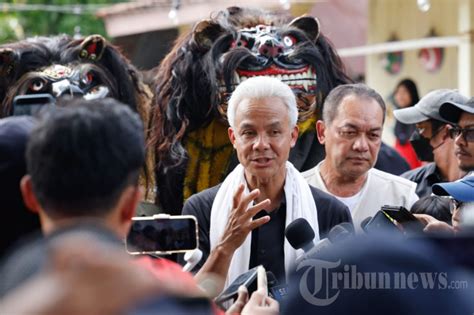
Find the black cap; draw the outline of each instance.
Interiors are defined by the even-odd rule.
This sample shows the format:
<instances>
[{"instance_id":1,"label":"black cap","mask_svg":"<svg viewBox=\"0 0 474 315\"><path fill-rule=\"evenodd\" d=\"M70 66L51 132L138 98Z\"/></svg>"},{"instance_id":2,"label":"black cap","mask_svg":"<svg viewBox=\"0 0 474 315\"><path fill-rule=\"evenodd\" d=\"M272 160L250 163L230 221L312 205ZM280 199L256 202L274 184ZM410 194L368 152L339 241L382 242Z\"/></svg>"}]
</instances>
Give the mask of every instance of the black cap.
<instances>
[{"instance_id":1,"label":"black cap","mask_svg":"<svg viewBox=\"0 0 474 315\"><path fill-rule=\"evenodd\" d=\"M443 104L440 108L440 114L443 118L449 122L456 124L459 120L462 113L465 112L472 114L474 114L474 97L465 102L458 102L450 101Z\"/></svg>"}]
</instances>

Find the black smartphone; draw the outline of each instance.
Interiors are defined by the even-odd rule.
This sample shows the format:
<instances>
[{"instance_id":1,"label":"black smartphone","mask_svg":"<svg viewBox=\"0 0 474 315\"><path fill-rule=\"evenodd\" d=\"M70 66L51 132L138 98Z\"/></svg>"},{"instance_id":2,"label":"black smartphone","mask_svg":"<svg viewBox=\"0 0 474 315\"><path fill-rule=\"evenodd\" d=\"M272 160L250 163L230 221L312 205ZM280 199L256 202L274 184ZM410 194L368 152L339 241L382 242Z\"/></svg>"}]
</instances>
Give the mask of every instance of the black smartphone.
<instances>
[{"instance_id":1,"label":"black smartphone","mask_svg":"<svg viewBox=\"0 0 474 315\"><path fill-rule=\"evenodd\" d=\"M387 232L397 231L397 233L402 233L392 221L390 217L383 211L379 210L372 218L363 228L366 233L378 232L383 231L389 231Z\"/></svg>"},{"instance_id":2,"label":"black smartphone","mask_svg":"<svg viewBox=\"0 0 474 315\"><path fill-rule=\"evenodd\" d=\"M399 206L392 206L386 205L381 208L381 211L385 212L391 219L395 220L402 225L404 231L408 233L423 233L424 225L410 212L406 208Z\"/></svg>"},{"instance_id":3,"label":"black smartphone","mask_svg":"<svg viewBox=\"0 0 474 315\"><path fill-rule=\"evenodd\" d=\"M155 254L159 255L164 254L180 253L193 250L198 247L198 226L196 218L192 215L172 216L164 214L159 214L146 217L133 217L131 227L126 240L126 248L127 252L134 255L145 254Z\"/></svg>"},{"instance_id":4,"label":"black smartphone","mask_svg":"<svg viewBox=\"0 0 474 315\"><path fill-rule=\"evenodd\" d=\"M42 110L46 107L50 107L54 106L55 102L55 98L50 94L45 93L41 94L32 94L22 95L16 96L13 100L13 116L27 115L31 115L29 116L35 115L41 110Z\"/></svg>"},{"instance_id":5,"label":"black smartphone","mask_svg":"<svg viewBox=\"0 0 474 315\"><path fill-rule=\"evenodd\" d=\"M222 306L223 303L229 300L235 300L238 295L238 288L242 285L246 286L250 297L251 292L255 291L257 288L257 282L258 266L257 266L242 274L235 279L220 295L216 297L215 301L218 305Z\"/></svg>"}]
</instances>

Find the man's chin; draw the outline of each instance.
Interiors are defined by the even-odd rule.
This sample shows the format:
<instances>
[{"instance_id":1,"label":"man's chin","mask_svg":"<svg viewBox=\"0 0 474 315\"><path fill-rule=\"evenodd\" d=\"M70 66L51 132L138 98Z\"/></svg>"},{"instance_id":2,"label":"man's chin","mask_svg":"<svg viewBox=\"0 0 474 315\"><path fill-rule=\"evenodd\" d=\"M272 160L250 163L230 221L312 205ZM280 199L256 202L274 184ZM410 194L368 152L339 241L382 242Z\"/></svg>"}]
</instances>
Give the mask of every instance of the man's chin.
<instances>
[{"instance_id":1,"label":"man's chin","mask_svg":"<svg viewBox=\"0 0 474 315\"><path fill-rule=\"evenodd\" d=\"M474 171L474 164L470 164L460 163L457 165L459 165L459 169L460 169L465 172L469 172Z\"/></svg>"},{"instance_id":2,"label":"man's chin","mask_svg":"<svg viewBox=\"0 0 474 315\"><path fill-rule=\"evenodd\" d=\"M345 168L344 172L347 176L355 179L361 177L361 176L365 176L370 169L371 168L370 165L366 164L364 165L352 165Z\"/></svg>"}]
</instances>

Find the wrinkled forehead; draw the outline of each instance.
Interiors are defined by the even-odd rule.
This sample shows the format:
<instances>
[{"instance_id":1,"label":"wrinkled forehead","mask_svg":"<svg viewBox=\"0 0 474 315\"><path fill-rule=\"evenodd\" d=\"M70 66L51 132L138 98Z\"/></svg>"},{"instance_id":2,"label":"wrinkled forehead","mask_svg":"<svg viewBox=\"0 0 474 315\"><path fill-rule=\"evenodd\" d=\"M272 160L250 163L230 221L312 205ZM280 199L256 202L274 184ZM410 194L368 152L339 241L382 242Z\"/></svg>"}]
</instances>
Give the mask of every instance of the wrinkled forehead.
<instances>
[{"instance_id":1,"label":"wrinkled forehead","mask_svg":"<svg viewBox=\"0 0 474 315\"><path fill-rule=\"evenodd\" d=\"M337 107L334 119L334 122L341 124L348 121L356 122L367 125L376 126L383 126L384 118L384 114L383 110L376 100L372 98L352 94L345 96Z\"/></svg>"},{"instance_id":2,"label":"wrinkled forehead","mask_svg":"<svg viewBox=\"0 0 474 315\"><path fill-rule=\"evenodd\" d=\"M462 112L462 113L459 119L458 125L463 128L469 127L473 127L474 125L474 114L473 114L466 112Z\"/></svg>"}]
</instances>

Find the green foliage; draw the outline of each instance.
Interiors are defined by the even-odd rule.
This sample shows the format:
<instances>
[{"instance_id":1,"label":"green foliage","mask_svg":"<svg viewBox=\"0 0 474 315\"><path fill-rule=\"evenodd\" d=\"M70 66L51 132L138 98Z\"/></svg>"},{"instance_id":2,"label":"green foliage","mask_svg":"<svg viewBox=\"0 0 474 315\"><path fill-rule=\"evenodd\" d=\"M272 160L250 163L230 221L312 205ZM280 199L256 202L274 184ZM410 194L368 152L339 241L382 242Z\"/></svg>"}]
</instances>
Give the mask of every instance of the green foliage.
<instances>
[{"instance_id":1,"label":"green foliage","mask_svg":"<svg viewBox=\"0 0 474 315\"><path fill-rule=\"evenodd\" d=\"M41 9L30 11L22 11L12 8L8 8L0 3L0 43L18 40L27 37L38 35L48 36L46 35L67 34L73 36L77 29L84 36L91 34L99 34L106 36L104 25L102 20L95 16L94 8L90 9L85 8L81 14L76 14L72 12L52 12ZM121 2L125 0L95 0L91 1L85 0L78 1L58 0L49 0L44 1L34 0L26 1L5 1L3 4L8 4L49 5L58 8L65 5L92 5L111 4Z\"/></svg>"}]
</instances>

